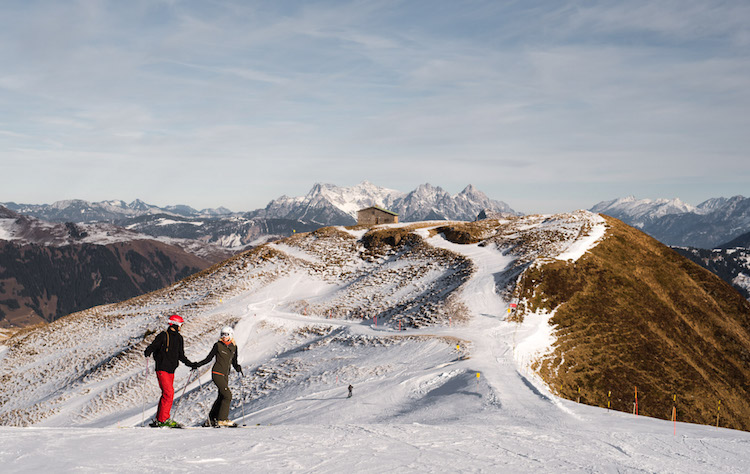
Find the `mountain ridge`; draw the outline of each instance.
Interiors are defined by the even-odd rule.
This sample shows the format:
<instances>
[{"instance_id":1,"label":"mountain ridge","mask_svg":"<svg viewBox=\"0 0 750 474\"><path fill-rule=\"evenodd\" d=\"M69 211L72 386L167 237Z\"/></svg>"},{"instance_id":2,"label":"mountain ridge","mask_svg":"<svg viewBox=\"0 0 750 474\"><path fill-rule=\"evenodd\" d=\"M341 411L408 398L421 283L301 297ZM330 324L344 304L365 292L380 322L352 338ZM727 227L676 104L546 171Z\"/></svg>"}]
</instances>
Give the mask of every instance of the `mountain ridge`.
<instances>
[{"instance_id":1,"label":"mountain ridge","mask_svg":"<svg viewBox=\"0 0 750 474\"><path fill-rule=\"evenodd\" d=\"M642 230L667 245L696 247L710 249L723 244L745 233L750 231L750 199L739 195L728 198L712 198L696 206L692 206L677 199L637 199L632 196L598 203L589 209L593 212L607 214Z\"/></svg>"},{"instance_id":2,"label":"mountain ridge","mask_svg":"<svg viewBox=\"0 0 750 474\"><path fill-rule=\"evenodd\" d=\"M266 241L289 236L297 232L310 231L323 226L356 224L357 210L375 205L397 212L402 222L426 219L439 220L474 220L483 211L499 214L517 214L505 202L492 200L470 184L454 197L440 188L425 184L408 193L381 187L364 181L356 186L340 187L332 184L316 183L305 196L292 197L284 196L270 201L265 208L247 212L226 213L224 208L197 211L186 205L169 206L161 208L136 200L129 204L117 200L95 203L79 200L59 201L51 205L29 205L5 203L10 210L51 222L93 223L104 221L154 237L186 238L215 244L233 252L239 251Z\"/></svg>"}]
</instances>

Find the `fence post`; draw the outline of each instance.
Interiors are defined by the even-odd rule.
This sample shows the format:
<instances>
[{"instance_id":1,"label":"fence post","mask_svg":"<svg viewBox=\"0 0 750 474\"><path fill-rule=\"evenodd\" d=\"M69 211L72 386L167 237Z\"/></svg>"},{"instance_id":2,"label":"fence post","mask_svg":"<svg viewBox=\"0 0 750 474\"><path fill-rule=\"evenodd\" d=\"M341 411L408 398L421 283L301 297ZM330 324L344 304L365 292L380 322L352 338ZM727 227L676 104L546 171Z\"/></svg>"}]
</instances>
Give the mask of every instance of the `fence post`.
<instances>
[{"instance_id":1,"label":"fence post","mask_svg":"<svg viewBox=\"0 0 750 474\"><path fill-rule=\"evenodd\" d=\"M717 419L716 426L718 430L719 424L719 418L720 414L721 400L719 400L717 408Z\"/></svg>"},{"instance_id":2,"label":"fence post","mask_svg":"<svg viewBox=\"0 0 750 474\"><path fill-rule=\"evenodd\" d=\"M608 411L610 410L611 406L611 391L612 390L608 391L608 396L607 407Z\"/></svg>"}]
</instances>

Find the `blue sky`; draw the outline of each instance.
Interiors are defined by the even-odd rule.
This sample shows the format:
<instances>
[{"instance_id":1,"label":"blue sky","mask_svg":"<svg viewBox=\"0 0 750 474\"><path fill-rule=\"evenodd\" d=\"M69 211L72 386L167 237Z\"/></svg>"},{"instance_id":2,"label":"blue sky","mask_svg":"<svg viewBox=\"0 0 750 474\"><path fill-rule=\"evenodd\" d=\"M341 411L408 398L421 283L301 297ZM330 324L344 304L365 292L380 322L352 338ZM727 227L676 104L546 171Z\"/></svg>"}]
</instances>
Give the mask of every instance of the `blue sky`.
<instances>
[{"instance_id":1,"label":"blue sky","mask_svg":"<svg viewBox=\"0 0 750 474\"><path fill-rule=\"evenodd\" d=\"M363 181L406 192L427 181L454 194L470 184L524 213L569 211L630 194L640 198L678 197L694 205L714 196L750 195L750 2L705 0L604 2L436 0L300 1L3 1L0 9L0 202L49 203L64 199L145 201L156 205L187 204L197 208L224 206L236 211L253 210L282 195L303 195L318 181L347 187Z\"/></svg>"}]
</instances>

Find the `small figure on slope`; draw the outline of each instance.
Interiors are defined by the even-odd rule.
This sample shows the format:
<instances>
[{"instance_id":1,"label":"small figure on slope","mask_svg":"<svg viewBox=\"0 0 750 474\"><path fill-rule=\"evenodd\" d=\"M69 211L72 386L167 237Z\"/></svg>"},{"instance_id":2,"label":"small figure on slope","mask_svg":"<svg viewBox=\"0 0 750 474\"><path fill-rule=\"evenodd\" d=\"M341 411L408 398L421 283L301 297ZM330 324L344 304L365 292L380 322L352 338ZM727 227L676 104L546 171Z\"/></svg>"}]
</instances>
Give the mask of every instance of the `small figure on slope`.
<instances>
[{"instance_id":1,"label":"small figure on slope","mask_svg":"<svg viewBox=\"0 0 750 474\"><path fill-rule=\"evenodd\" d=\"M352 397L353 387L351 384L348 387L348 394L347 398L351 398Z\"/></svg>"},{"instance_id":2,"label":"small figure on slope","mask_svg":"<svg viewBox=\"0 0 750 474\"><path fill-rule=\"evenodd\" d=\"M192 364L191 367L197 368L208 363L215 358L215 362L212 368L212 379L218 390L218 396L210 411L208 422L209 426L217 426L234 427L238 425L228 419L232 394L229 388L229 373L232 367L242 376L242 369L237 360L237 347L235 343L233 329L227 326L221 329L220 340L214 344L213 348L206 358L201 361Z\"/></svg>"},{"instance_id":3,"label":"small figure on slope","mask_svg":"<svg viewBox=\"0 0 750 474\"><path fill-rule=\"evenodd\" d=\"M175 314L170 316L168 321L169 325L166 330L158 334L149 346L143 351L146 357L153 355L155 362L156 374L162 394L159 403L156 417L149 426L154 427L181 427L178 423L170 418L170 414L174 396L174 373L180 361L189 366L193 367L193 362L186 358L184 351L184 343L180 328L184 321L179 315Z\"/></svg>"}]
</instances>

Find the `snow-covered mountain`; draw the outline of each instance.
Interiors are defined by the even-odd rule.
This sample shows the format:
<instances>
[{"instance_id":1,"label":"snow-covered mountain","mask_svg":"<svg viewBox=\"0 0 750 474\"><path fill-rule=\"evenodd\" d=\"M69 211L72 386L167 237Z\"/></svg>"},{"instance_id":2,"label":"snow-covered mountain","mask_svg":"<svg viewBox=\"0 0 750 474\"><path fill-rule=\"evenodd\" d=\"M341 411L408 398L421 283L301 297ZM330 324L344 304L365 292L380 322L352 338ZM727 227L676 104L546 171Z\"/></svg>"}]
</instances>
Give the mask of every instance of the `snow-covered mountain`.
<instances>
[{"instance_id":1,"label":"snow-covered mountain","mask_svg":"<svg viewBox=\"0 0 750 474\"><path fill-rule=\"evenodd\" d=\"M710 249L722 244L750 231L750 198L735 196L731 198L716 198L710 199L694 207L677 199L639 199L630 197L601 202L592 207L590 211L610 215L642 230L668 245L696 247Z\"/></svg>"},{"instance_id":2,"label":"snow-covered mountain","mask_svg":"<svg viewBox=\"0 0 750 474\"><path fill-rule=\"evenodd\" d=\"M82 223L103 222L116 223L129 218L152 214L163 214L179 216L211 217L232 214L227 208L197 210L185 205L177 205L160 208L137 199L129 204L121 200L115 200L96 202L91 202L83 200L68 200L58 201L50 205L46 204L19 204L12 202L0 203L3 206L15 212L50 222L67 222Z\"/></svg>"},{"instance_id":3,"label":"snow-covered mountain","mask_svg":"<svg viewBox=\"0 0 750 474\"><path fill-rule=\"evenodd\" d=\"M249 214L254 217L285 219L293 219L327 225L350 225L356 223L357 211L370 206L391 207L395 201L404 196L402 192L377 186L365 181L355 186L349 187L341 187L329 184L316 183L304 197L293 197L283 196L270 202L265 208Z\"/></svg>"},{"instance_id":4,"label":"snow-covered mountain","mask_svg":"<svg viewBox=\"0 0 750 474\"><path fill-rule=\"evenodd\" d=\"M643 228L645 223L662 217L666 215L689 213L698 213L699 209L689 204L685 203L678 198L668 199L637 199L632 195L627 197L601 202L589 209L594 212L607 214L622 220L624 216L630 221L629 224L639 228Z\"/></svg>"},{"instance_id":5,"label":"snow-covered mountain","mask_svg":"<svg viewBox=\"0 0 750 474\"><path fill-rule=\"evenodd\" d=\"M425 184L408 193L380 187L365 181L353 187L341 187L330 184L315 184L305 196L295 197L283 196L270 202L265 208L243 213L233 213L224 208L197 211L188 206L180 205L161 208L136 200L129 204L122 201L106 201L95 203L79 200L57 202L51 205L39 205L4 203L7 208L22 214L51 222L65 222L82 223L107 222L155 237L166 237L198 240L219 245L233 251L238 251L252 245L329 225L352 225L356 223L357 211L368 206L383 207L400 214L400 221L408 222L426 219L441 220L474 220L482 211L500 214L517 214L506 203L489 199L485 194L470 185L454 197L440 188Z\"/></svg>"},{"instance_id":6,"label":"snow-covered mountain","mask_svg":"<svg viewBox=\"0 0 750 474\"><path fill-rule=\"evenodd\" d=\"M365 181L355 186L349 187L340 187L330 184L316 184L306 196L292 198L285 196L270 202L266 208L247 215L253 217L295 219L329 225L351 225L356 223L357 211L370 206L378 206L398 213L400 222L412 222L424 220L475 220L482 210L517 215L505 202L492 200L473 186L469 185L457 195L452 196L441 188L425 183L408 193L380 187Z\"/></svg>"},{"instance_id":7,"label":"snow-covered mountain","mask_svg":"<svg viewBox=\"0 0 750 474\"><path fill-rule=\"evenodd\" d=\"M298 197L283 196L270 202L266 207L246 214L249 218L288 219L314 223L321 225L352 225L356 223L356 210L372 205L378 205L386 207L390 196L399 192L378 187L365 182L357 186L347 188L339 187L329 184L315 184L306 196Z\"/></svg>"},{"instance_id":8,"label":"snow-covered mountain","mask_svg":"<svg viewBox=\"0 0 750 474\"><path fill-rule=\"evenodd\" d=\"M392 210L403 216L403 221L407 222L427 220L457 220L470 221L475 220L480 213L489 211L495 213L503 214L518 215L518 213L512 209L506 203L489 199L484 193L476 189L473 185L469 185L457 195L452 196L439 187L435 187L429 184L424 184L419 186L414 190L392 204Z\"/></svg>"}]
</instances>

